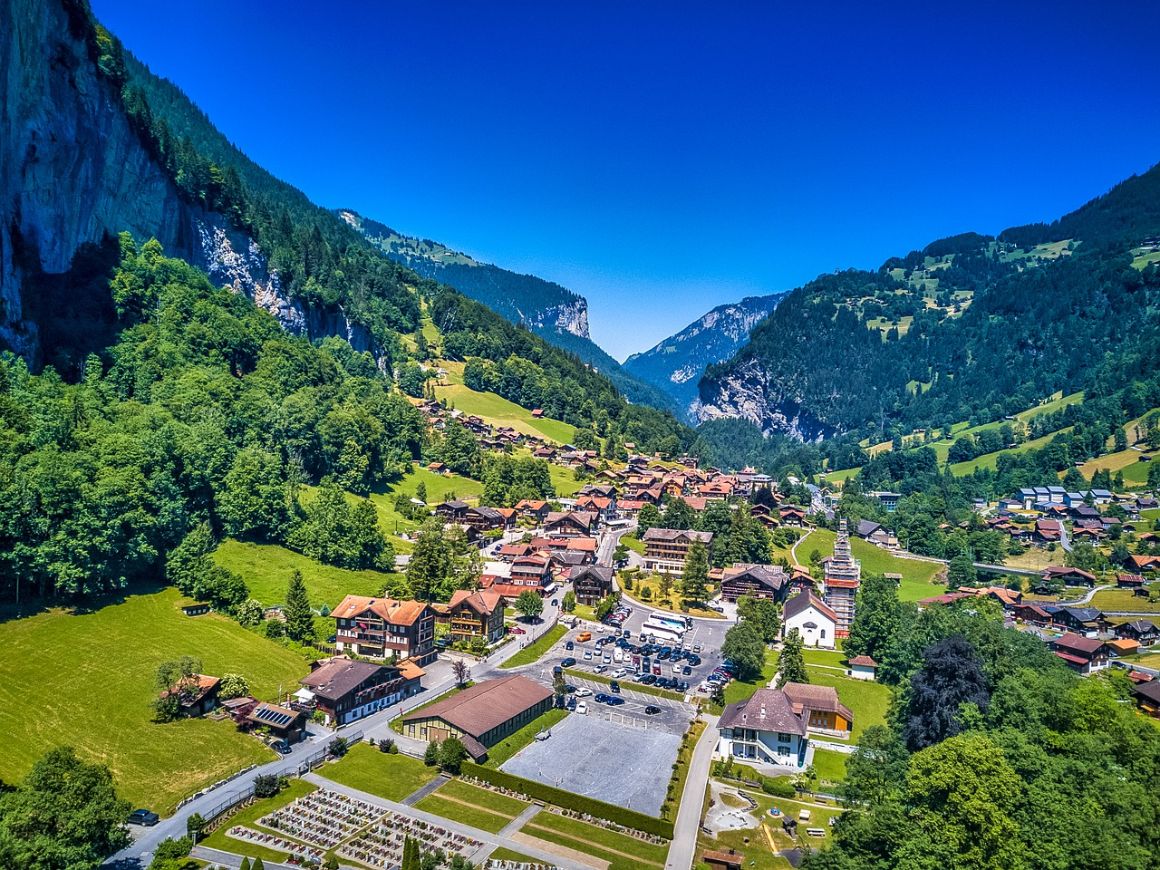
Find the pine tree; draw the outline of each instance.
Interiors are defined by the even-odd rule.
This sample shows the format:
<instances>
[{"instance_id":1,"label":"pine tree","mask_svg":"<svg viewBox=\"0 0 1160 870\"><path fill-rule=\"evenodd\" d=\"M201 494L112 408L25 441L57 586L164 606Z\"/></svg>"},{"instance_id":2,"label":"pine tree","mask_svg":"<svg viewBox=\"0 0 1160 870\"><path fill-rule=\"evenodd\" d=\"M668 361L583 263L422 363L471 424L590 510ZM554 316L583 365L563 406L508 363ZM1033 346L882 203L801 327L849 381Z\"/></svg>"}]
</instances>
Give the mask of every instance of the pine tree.
<instances>
[{"instance_id":1,"label":"pine tree","mask_svg":"<svg viewBox=\"0 0 1160 870\"><path fill-rule=\"evenodd\" d=\"M252 865L252 870L264 870L264 864L261 857L256 857Z\"/></svg>"},{"instance_id":2,"label":"pine tree","mask_svg":"<svg viewBox=\"0 0 1160 870\"><path fill-rule=\"evenodd\" d=\"M240 866L239 870L251 870L251 863L249 857L243 857Z\"/></svg>"},{"instance_id":3,"label":"pine tree","mask_svg":"<svg viewBox=\"0 0 1160 870\"><path fill-rule=\"evenodd\" d=\"M312 637L314 632L313 615L304 581L300 571L295 570L290 579L283 611L286 619L286 633L292 639L300 642Z\"/></svg>"},{"instance_id":4,"label":"pine tree","mask_svg":"<svg viewBox=\"0 0 1160 870\"><path fill-rule=\"evenodd\" d=\"M792 629L785 638L779 662L779 674L777 684L779 688L790 682L805 683L809 682L804 660L802 639L796 629Z\"/></svg>"},{"instance_id":5,"label":"pine tree","mask_svg":"<svg viewBox=\"0 0 1160 870\"><path fill-rule=\"evenodd\" d=\"M704 544L696 542L688 549L684 573L682 579L682 594L686 602L695 603L704 603L708 596L707 584L709 567L707 550Z\"/></svg>"}]
</instances>

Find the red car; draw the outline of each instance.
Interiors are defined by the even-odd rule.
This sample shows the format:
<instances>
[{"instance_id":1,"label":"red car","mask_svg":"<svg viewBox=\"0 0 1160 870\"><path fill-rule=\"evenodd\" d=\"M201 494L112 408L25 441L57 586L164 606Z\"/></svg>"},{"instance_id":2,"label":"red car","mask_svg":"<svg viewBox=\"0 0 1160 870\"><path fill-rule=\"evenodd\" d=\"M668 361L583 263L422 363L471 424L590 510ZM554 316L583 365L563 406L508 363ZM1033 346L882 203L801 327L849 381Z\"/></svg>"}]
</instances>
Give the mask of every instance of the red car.
<instances>
[{"instance_id":1,"label":"red car","mask_svg":"<svg viewBox=\"0 0 1160 870\"><path fill-rule=\"evenodd\" d=\"M511 634L521 634L521 635L526 633L526 631L520 627L516 626L510 629Z\"/></svg>"}]
</instances>

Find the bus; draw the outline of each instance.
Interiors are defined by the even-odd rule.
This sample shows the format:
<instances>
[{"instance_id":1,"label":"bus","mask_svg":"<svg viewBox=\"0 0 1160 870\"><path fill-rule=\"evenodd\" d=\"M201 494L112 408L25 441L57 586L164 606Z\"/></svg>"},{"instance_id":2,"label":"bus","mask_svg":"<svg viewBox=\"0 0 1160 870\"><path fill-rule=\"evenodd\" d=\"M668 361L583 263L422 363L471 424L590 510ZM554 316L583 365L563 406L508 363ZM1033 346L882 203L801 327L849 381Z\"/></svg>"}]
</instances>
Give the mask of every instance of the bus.
<instances>
[{"instance_id":1,"label":"bus","mask_svg":"<svg viewBox=\"0 0 1160 870\"><path fill-rule=\"evenodd\" d=\"M667 626L654 624L647 621L639 631L638 635L639 639L650 639L661 643L673 645L679 644L683 636L683 631L677 631Z\"/></svg>"},{"instance_id":2,"label":"bus","mask_svg":"<svg viewBox=\"0 0 1160 870\"><path fill-rule=\"evenodd\" d=\"M647 624L649 623L668 628L679 632L683 632L687 630L688 626L687 620L683 617L663 614L654 612L649 615Z\"/></svg>"}]
</instances>

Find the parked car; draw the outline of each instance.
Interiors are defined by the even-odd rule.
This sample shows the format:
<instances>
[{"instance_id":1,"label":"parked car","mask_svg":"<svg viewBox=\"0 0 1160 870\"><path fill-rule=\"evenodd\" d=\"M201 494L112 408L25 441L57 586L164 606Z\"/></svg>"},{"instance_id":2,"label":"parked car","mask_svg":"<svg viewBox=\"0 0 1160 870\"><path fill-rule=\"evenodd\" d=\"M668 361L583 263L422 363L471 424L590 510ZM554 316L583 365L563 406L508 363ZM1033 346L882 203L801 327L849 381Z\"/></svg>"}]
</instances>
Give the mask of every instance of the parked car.
<instances>
[{"instance_id":1,"label":"parked car","mask_svg":"<svg viewBox=\"0 0 1160 870\"><path fill-rule=\"evenodd\" d=\"M574 650L575 646L573 641L570 640L565 643L565 649L569 651Z\"/></svg>"},{"instance_id":2,"label":"parked car","mask_svg":"<svg viewBox=\"0 0 1160 870\"><path fill-rule=\"evenodd\" d=\"M580 643L584 643L589 641L592 639L592 635L590 631L581 631L576 637L576 642Z\"/></svg>"},{"instance_id":3,"label":"parked car","mask_svg":"<svg viewBox=\"0 0 1160 870\"><path fill-rule=\"evenodd\" d=\"M571 667L577 664L577 660L572 657L566 657L561 662L561 666L565 668Z\"/></svg>"},{"instance_id":4,"label":"parked car","mask_svg":"<svg viewBox=\"0 0 1160 870\"><path fill-rule=\"evenodd\" d=\"M626 703L624 698L614 695L609 695L605 703L611 706L618 706L622 705Z\"/></svg>"},{"instance_id":5,"label":"parked car","mask_svg":"<svg viewBox=\"0 0 1160 870\"><path fill-rule=\"evenodd\" d=\"M691 675L692 671L690 666L687 665L683 667L681 672L685 676Z\"/></svg>"},{"instance_id":6,"label":"parked car","mask_svg":"<svg viewBox=\"0 0 1160 870\"><path fill-rule=\"evenodd\" d=\"M577 704L575 712L581 715L586 715L588 712L588 707L586 702L581 701Z\"/></svg>"},{"instance_id":7,"label":"parked car","mask_svg":"<svg viewBox=\"0 0 1160 870\"><path fill-rule=\"evenodd\" d=\"M655 715L660 713L661 711L659 707L654 705L649 705L645 707L644 712L648 715Z\"/></svg>"},{"instance_id":8,"label":"parked car","mask_svg":"<svg viewBox=\"0 0 1160 870\"><path fill-rule=\"evenodd\" d=\"M612 693L619 694L621 690L620 683L614 679L610 681L610 689Z\"/></svg>"},{"instance_id":9,"label":"parked car","mask_svg":"<svg viewBox=\"0 0 1160 870\"><path fill-rule=\"evenodd\" d=\"M605 703L609 696L605 693L601 692L602 693L598 693L594 696L594 700L598 703Z\"/></svg>"},{"instance_id":10,"label":"parked car","mask_svg":"<svg viewBox=\"0 0 1160 870\"><path fill-rule=\"evenodd\" d=\"M510 628L510 633L520 635L527 633L524 629L518 626L514 626Z\"/></svg>"},{"instance_id":11,"label":"parked car","mask_svg":"<svg viewBox=\"0 0 1160 870\"><path fill-rule=\"evenodd\" d=\"M591 661L593 657L592 651L585 651L583 654L583 659L586 661Z\"/></svg>"},{"instance_id":12,"label":"parked car","mask_svg":"<svg viewBox=\"0 0 1160 870\"><path fill-rule=\"evenodd\" d=\"M551 601L551 605L554 607L558 607L559 605L558 599L554 598Z\"/></svg>"},{"instance_id":13,"label":"parked car","mask_svg":"<svg viewBox=\"0 0 1160 870\"><path fill-rule=\"evenodd\" d=\"M150 827L156 825L159 821L159 815L146 809L141 808L133 811L129 816L127 822L131 824Z\"/></svg>"},{"instance_id":14,"label":"parked car","mask_svg":"<svg viewBox=\"0 0 1160 870\"><path fill-rule=\"evenodd\" d=\"M700 644L695 644L693 647L693 651L694 653L698 653L702 652L702 645Z\"/></svg>"},{"instance_id":15,"label":"parked car","mask_svg":"<svg viewBox=\"0 0 1160 870\"><path fill-rule=\"evenodd\" d=\"M588 697L592 695L592 690L586 687L578 687L575 692L576 696L581 698Z\"/></svg>"},{"instance_id":16,"label":"parked car","mask_svg":"<svg viewBox=\"0 0 1160 870\"><path fill-rule=\"evenodd\" d=\"M570 711L576 711L578 704L576 699L573 695L567 698L566 704L566 708Z\"/></svg>"}]
</instances>

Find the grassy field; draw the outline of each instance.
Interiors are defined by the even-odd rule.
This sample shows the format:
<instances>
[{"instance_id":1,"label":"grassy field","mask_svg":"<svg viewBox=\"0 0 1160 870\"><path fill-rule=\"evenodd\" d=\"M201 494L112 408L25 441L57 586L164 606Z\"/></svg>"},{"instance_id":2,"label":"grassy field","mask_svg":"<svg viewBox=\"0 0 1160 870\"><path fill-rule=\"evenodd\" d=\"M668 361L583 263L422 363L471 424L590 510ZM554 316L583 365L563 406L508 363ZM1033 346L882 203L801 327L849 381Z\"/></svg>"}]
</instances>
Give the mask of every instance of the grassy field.
<instances>
[{"instance_id":1,"label":"grassy field","mask_svg":"<svg viewBox=\"0 0 1160 870\"><path fill-rule=\"evenodd\" d=\"M812 685L831 686L838 692L839 700L850 709L854 716L854 723L849 742L856 743L862 732L871 725L884 724L892 692L889 687L878 683L849 678L839 671L806 663L809 680ZM845 742L834 738L828 737L824 739Z\"/></svg>"},{"instance_id":2,"label":"grassy field","mask_svg":"<svg viewBox=\"0 0 1160 870\"><path fill-rule=\"evenodd\" d=\"M495 768L499 767L533 741L537 733L543 730L549 729L564 719L568 714L567 710L553 708L547 711L495 745L488 748L488 758L484 766Z\"/></svg>"},{"instance_id":3,"label":"grassy field","mask_svg":"<svg viewBox=\"0 0 1160 870\"><path fill-rule=\"evenodd\" d=\"M642 866L664 867L668 846L656 845L595 825L549 812L541 812L523 827L522 833L578 850L584 853L610 862L610 870L635 870Z\"/></svg>"},{"instance_id":4,"label":"grassy field","mask_svg":"<svg viewBox=\"0 0 1160 870\"><path fill-rule=\"evenodd\" d=\"M543 862L538 859L501 847L491 851L489 858L496 861L507 861L524 864L539 865L543 866Z\"/></svg>"},{"instance_id":5,"label":"grassy field","mask_svg":"<svg viewBox=\"0 0 1160 870\"><path fill-rule=\"evenodd\" d=\"M821 790L825 790L829 787L839 784L844 781L846 773L846 754L837 751L817 748L815 751L813 765L818 776L818 785Z\"/></svg>"},{"instance_id":6,"label":"grassy field","mask_svg":"<svg viewBox=\"0 0 1160 870\"><path fill-rule=\"evenodd\" d=\"M633 579L633 589L625 593L639 602L647 602L650 607L682 615L713 619L723 619L724 615L702 607L685 607L680 592L680 577L674 577L668 598L663 598L659 576L638 574ZM715 585L709 585L710 595L714 594ZM647 587L649 597L643 597L643 591Z\"/></svg>"},{"instance_id":7,"label":"grassy field","mask_svg":"<svg viewBox=\"0 0 1160 870\"><path fill-rule=\"evenodd\" d=\"M225 540L215 552L214 560L217 564L236 572L242 576L250 591L250 596L267 606L283 604L288 583L294 569L301 572L313 606L318 609L324 604L332 609L348 594L375 596L382 595L385 584L398 576L370 570L354 571L324 565L283 547L230 540Z\"/></svg>"},{"instance_id":8,"label":"grassy field","mask_svg":"<svg viewBox=\"0 0 1160 870\"><path fill-rule=\"evenodd\" d=\"M482 482L455 474L448 475L438 474L416 464L403 479L389 486L382 492L372 493L369 497L377 512L380 527L388 537L397 552L406 554L412 550L411 542L399 538L398 534L412 532L419 524L400 515L395 508L394 502L400 492L414 498L420 482L425 485L427 492L426 503L432 507L446 501L451 496L470 502L477 501L483 490Z\"/></svg>"},{"instance_id":9,"label":"grassy field","mask_svg":"<svg viewBox=\"0 0 1160 870\"><path fill-rule=\"evenodd\" d=\"M502 664L501 668L512 668L532 663L536 661L542 656L566 633L567 629L561 624L557 623L535 642L516 653Z\"/></svg>"},{"instance_id":10,"label":"grassy field","mask_svg":"<svg viewBox=\"0 0 1160 870\"><path fill-rule=\"evenodd\" d=\"M277 796L257 801L242 809L228 819L202 841L200 845L252 858L261 858L265 861L285 862L286 853L263 846L228 837L225 832L232 826L241 825L259 830L268 830L256 824L257 819L315 790L315 786L302 780L294 779Z\"/></svg>"},{"instance_id":11,"label":"grassy field","mask_svg":"<svg viewBox=\"0 0 1160 870\"><path fill-rule=\"evenodd\" d=\"M1142 451L1129 448L1125 450L1104 455L1088 461L1081 466L1081 473L1089 478L1098 470L1105 469L1115 474L1118 470L1123 474L1125 485L1142 486L1146 484L1148 472L1151 462L1141 461Z\"/></svg>"},{"instance_id":12,"label":"grassy field","mask_svg":"<svg viewBox=\"0 0 1160 870\"><path fill-rule=\"evenodd\" d=\"M851 536L851 547L854 557L861 561L863 577L871 574L894 573L902 575L899 593L900 600L916 601L945 591L945 587L933 582L936 575L945 570L941 564L898 557L859 538ZM835 533L826 529L816 529L797 550L798 559L804 564L812 551L817 550L824 556L832 554Z\"/></svg>"},{"instance_id":13,"label":"grassy field","mask_svg":"<svg viewBox=\"0 0 1160 870\"><path fill-rule=\"evenodd\" d=\"M1091 605L1103 611L1131 611L1155 613L1160 613L1160 602L1151 602L1146 598L1135 596L1130 589L1109 589L1099 591L1094 594Z\"/></svg>"},{"instance_id":14,"label":"grassy field","mask_svg":"<svg viewBox=\"0 0 1160 870\"><path fill-rule=\"evenodd\" d=\"M434 793L415 804L416 808L496 834L529 805L524 801L502 795L453 779L445 784Z\"/></svg>"},{"instance_id":15,"label":"grassy field","mask_svg":"<svg viewBox=\"0 0 1160 870\"><path fill-rule=\"evenodd\" d=\"M1019 554L1006 556L1004 564L1013 567L1039 571L1051 565L1061 565L1065 554L1059 549L1053 552L1039 547L1031 547Z\"/></svg>"},{"instance_id":16,"label":"grassy field","mask_svg":"<svg viewBox=\"0 0 1160 870\"><path fill-rule=\"evenodd\" d=\"M474 391L461 384L437 385L435 389L436 396L465 413L478 416L494 425L508 426L526 434L543 437L560 444L570 443L575 437L576 428L570 424L546 418L533 418L530 411L494 393Z\"/></svg>"},{"instance_id":17,"label":"grassy field","mask_svg":"<svg viewBox=\"0 0 1160 870\"><path fill-rule=\"evenodd\" d=\"M402 754L388 754L366 744L360 743L352 747L344 758L318 769L320 775L335 782L391 800L400 801L438 776L438 768L429 768L421 761Z\"/></svg>"},{"instance_id":18,"label":"grassy field","mask_svg":"<svg viewBox=\"0 0 1160 870\"><path fill-rule=\"evenodd\" d=\"M183 797L250 764L271 760L275 755L254 738L237 732L232 724L198 719L158 725L151 720L155 676L159 663L188 654L200 658L207 674L241 673L257 697L273 698L280 688L293 689L308 669L301 657L217 614L186 618L178 608L183 600L174 589L132 596L84 615L52 610L28 618L0 623L0 732L5 750L0 758L0 779L16 783L45 751L56 745L73 745L84 758L109 765L121 794L135 805L167 813Z\"/></svg>"},{"instance_id":19,"label":"grassy field","mask_svg":"<svg viewBox=\"0 0 1160 870\"><path fill-rule=\"evenodd\" d=\"M628 550L635 552L639 555L644 556L646 549L645 544L635 535L629 534L621 536L620 541Z\"/></svg>"}]
</instances>

